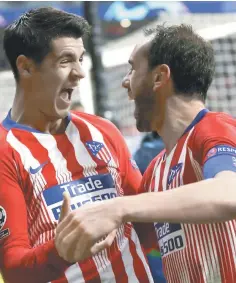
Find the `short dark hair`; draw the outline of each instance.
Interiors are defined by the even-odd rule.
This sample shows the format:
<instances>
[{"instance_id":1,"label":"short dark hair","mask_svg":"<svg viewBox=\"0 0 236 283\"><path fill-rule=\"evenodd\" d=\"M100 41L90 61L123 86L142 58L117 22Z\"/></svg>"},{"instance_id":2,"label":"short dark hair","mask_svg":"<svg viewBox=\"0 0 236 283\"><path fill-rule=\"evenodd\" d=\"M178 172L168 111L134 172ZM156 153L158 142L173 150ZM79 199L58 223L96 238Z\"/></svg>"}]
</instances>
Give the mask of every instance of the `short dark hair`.
<instances>
[{"instance_id":1,"label":"short dark hair","mask_svg":"<svg viewBox=\"0 0 236 283\"><path fill-rule=\"evenodd\" d=\"M210 43L206 41L200 36L195 33L190 25L180 24L182 25L171 25L173 26L159 25L153 29L144 30L146 35L154 34L150 47L148 56L149 64L151 69L158 65L165 64L169 66L176 94L191 95L195 94L203 101L205 101L208 89L212 81L215 68L214 51Z\"/></svg>"},{"instance_id":2,"label":"short dark hair","mask_svg":"<svg viewBox=\"0 0 236 283\"><path fill-rule=\"evenodd\" d=\"M3 43L5 52L12 69L14 75L17 81L18 79L18 71L16 65L16 60L19 55L24 55L32 59L35 63L40 64L46 55L50 52L52 40L61 37L70 37L79 38L84 36L89 33L90 27L85 19L77 15L69 13L49 7L45 7L31 10L22 15L19 19L15 21L5 29Z\"/></svg>"}]
</instances>

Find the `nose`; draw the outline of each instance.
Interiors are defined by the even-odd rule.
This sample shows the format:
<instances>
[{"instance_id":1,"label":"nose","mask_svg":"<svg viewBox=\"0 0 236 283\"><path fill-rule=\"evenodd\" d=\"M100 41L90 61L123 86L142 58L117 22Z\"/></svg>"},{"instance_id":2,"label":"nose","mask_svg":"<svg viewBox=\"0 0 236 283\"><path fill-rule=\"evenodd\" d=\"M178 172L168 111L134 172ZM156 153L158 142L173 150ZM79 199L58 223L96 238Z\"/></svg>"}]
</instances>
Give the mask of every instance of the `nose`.
<instances>
[{"instance_id":1,"label":"nose","mask_svg":"<svg viewBox=\"0 0 236 283\"><path fill-rule=\"evenodd\" d=\"M122 82L122 87L126 89L129 89L130 87L130 80L127 74L123 79Z\"/></svg>"},{"instance_id":2,"label":"nose","mask_svg":"<svg viewBox=\"0 0 236 283\"><path fill-rule=\"evenodd\" d=\"M126 89L127 89L128 93L128 96L130 100L133 100L134 98L131 91L130 84L130 79L128 74L123 78L122 83L122 87Z\"/></svg>"},{"instance_id":3,"label":"nose","mask_svg":"<svg viewBox=\"0 0 236 283\"><path fill-rule=\"evenodd\" d=\"M82 64L78 64L72 68L71 71L70 75L73 80L74 81L75 81L85 78L85 72L81 65Z\"/></svg>"}]
</instances>

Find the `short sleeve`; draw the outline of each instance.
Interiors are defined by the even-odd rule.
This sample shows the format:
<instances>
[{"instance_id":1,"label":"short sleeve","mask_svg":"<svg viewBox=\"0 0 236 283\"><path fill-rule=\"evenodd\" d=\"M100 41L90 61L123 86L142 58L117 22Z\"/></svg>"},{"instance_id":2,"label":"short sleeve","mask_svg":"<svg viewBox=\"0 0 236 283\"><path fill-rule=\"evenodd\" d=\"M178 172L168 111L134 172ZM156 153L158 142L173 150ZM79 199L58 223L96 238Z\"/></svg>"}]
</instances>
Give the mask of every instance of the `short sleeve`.
<instances>
[{"instance_id":1,"label":"short sleeve","mask_svg":"<svg viewBox=\"0 0 236 283\"><path fill-rule=\"evenodd\" d=\"M228 116L219 114L212 119L208 118L207 117L205 121L203 120L196 134L196 146L198 150L197 154L201 164L203 173L204 179L213 178L217 174L223 171L231 171L236 172L236 121Z\"/></svg>"}]
</instances>

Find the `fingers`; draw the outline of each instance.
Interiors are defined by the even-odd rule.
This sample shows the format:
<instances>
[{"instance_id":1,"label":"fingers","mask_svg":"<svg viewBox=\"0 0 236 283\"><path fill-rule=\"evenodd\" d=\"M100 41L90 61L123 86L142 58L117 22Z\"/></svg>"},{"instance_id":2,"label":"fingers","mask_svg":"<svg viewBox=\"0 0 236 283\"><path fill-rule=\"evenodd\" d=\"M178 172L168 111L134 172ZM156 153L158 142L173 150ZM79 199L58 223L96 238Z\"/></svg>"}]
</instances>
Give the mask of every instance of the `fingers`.
<instances>
[{"instance_id":1,"label":"fingers","mask_svg":"<svg viewBox=\"0 0 236 283\"><path fill-rule=\"evenodd\" d=\"M64 192L63 195L63 201L62 205L61 210L59 221L59 223L68 215L71 210L70 207L70 194L69 196L68 192Z\"/></svg>"},{"instance_id":2,"label":"fingers","mask_svg":"<svg viewBox=\"0 0 236 283\"><path fill-rule=\"evenodd\" d=\"M100 252L105 249L109 248L112 244L116 236L117 229L114 230L103 240L93 245L90 249L91 255L94 255Z\"/></svg>"},{"instance_id":3,"label":"fingers","mask_svg":"<svg viewBox=\"0 0 236 283\"><path fill-rule=\"evenodd\" d=\"M60 251L59 255L69 262L75 262L79 260L82 260L83 254L85 253L85 249L86 249L85 245L81 246L80 244L78 247L78 242L81 242L80 237L80 236L77 229L73 229L70 231L66 231L69 233L65 234L60 234L58 238L57 239L57 244L60 245Z\"/></svg>"}]
</instances>

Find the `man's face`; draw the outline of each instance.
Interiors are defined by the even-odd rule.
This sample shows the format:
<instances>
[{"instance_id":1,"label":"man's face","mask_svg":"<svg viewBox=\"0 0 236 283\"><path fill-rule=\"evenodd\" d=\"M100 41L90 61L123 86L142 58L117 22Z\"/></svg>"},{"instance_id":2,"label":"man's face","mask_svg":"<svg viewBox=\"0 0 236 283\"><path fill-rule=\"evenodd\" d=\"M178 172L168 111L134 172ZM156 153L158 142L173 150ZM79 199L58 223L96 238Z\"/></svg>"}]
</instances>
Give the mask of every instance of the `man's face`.
<instances>
[{"instance_id":1,"label":"man's face","mask_svg":"<svg viewBox=\"0 0 236 283\"><path fill-rule=\"evenodd\" d=\"M129 62L131 66L129 71L124 78L122 83L123 87L127 89L129 98L134 100L135 106L134 116L136 120L136 125L137 129L141 132L146 131L152 131L152 125L154 120L155 114L155 94L153 91L153 85L152 72L149 68L148 61L148 43L140 46L136 46L130 57Z\"/></svg>"},{"instance_id":2,"label":"man's face","mask_svg":"<svg viewBox=\"0 0 236 283\"><path fill-rule=\"evenodd\" d=\"M35 109L35 107L47 117L52 120L66 117L70 108L72 95L73 95L73 90L78 86L80 79L85 77L82 65L84 50L83 42L81 38L76 39L67 37L61 37L52 41L51 46L51 50L44 59L40 65L36 67L27 83L31 90L31 95L33 96L27 98Z\"/></svg>"}]
</instances>

